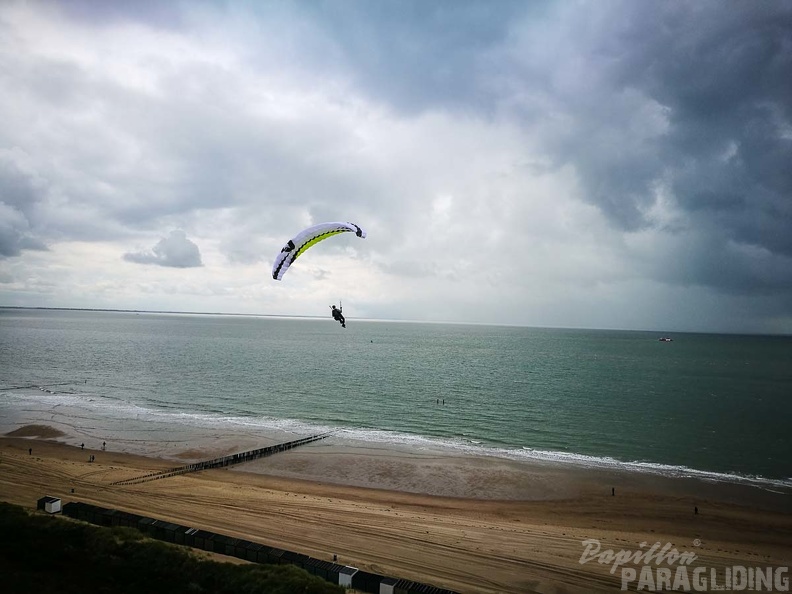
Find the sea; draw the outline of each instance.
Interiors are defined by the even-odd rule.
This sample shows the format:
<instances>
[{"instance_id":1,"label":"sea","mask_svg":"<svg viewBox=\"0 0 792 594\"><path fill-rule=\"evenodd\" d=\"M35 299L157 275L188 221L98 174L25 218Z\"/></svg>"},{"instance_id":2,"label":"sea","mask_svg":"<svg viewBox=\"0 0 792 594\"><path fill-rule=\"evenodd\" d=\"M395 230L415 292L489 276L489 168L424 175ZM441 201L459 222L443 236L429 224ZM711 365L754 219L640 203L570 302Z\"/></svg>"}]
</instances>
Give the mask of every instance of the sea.
<instances>
[{"instance_id":1,"label":"sea","mask_svg":"<svg viewBox=\"0 0 792 594\"><path fill-rule=\"evenodd\" d=\"M335 443L526 460L747 483L768 488L792 486L792 337L522 327L382 321L348 319L346 330L331 319L168 313L0 308L0 434L31 424L49 425L62 430L68 443L108 441L115 450L175 457L199 440L229 440L254 447L329 432Z\"/></svg>"}]
</instances>

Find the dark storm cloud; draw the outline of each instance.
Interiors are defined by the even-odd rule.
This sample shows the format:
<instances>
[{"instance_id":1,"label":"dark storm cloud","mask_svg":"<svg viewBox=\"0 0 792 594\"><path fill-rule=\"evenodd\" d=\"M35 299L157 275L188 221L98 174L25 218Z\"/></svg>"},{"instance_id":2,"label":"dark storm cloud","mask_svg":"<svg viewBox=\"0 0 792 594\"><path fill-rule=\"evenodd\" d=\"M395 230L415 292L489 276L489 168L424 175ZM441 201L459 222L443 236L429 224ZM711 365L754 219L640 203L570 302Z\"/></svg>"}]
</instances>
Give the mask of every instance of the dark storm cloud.
<instances>
[{"instance_id":1,"label":"dark storm cloud","mask_svg":"<svg viewBox=\"0 0 792 594\"><path fill-rule=\"evenodd\" d=\"M44 245L39 241L32 237L28 231L29 227L26 220L19 211L16 211L0 201L0 259L8 257L19 256L23 249L45 249Z\"/></svg>"},{"instance_id":2,"label":"dark storm cloud","mask_svg":"<svg viewBox=\"0 0 792 594\"><path fill-rule=\"evenodd\" d=\"M162 238L150 251L127 253L123 256L124 260L141 264L152 264L167 267L183 268L198 267L202 266L201 256L198 246L186 237L186 233L181 230L173 230L167 238Z\"/></svg>"},{"instance_id":3,"label":"dark storm cloud","mask_svg":"<svg viewBox=\"0 0 792 594\"><path fill-rule=\"evenodd\" d=\"M530 12L523 3L378 2L361 20L348 18L356 5L342 3L342 10L331 11L329 4L320 5L323 18L349 62L362 90L406 112L454 106L515 117L527 128L540 130L541 146L557 166L572 165L581 182L583 198L597 205L616 228L631 232L659 226L653 212L659 190L668 192L685 225L662 222L665 232L685 228L695 236L689 248L728 251L732 242L756 247L714 271L706 254L690 254L702 268L678 275L677 282L698 282L732 292L737 278L746 281L745 290L784 286L791 274L759 275L752 269L790 269L792 241L792 4L781 2L592 3L578 5L534 6ZM666 262L669 277L673 277L673 262ZM564 125L551 126L554 117Z\"/></svg>"},{"instance_id":4,"label":"dark storm cloud","mask_svg":"<svg viewBox=\"0 0 792 594\"><path fill-rule=\"evenodd\" d=\"M760 246L773 254L792 255L792 4L781 2L615 2L568 5L468 2L373 2L364 13L356 3L321 3L309 5L338 47L360 91L406 112L455 107L491 114L501 110L534 129L559 116L566 125L543 130L542 147L558 167L571 163L582 182L583 198L597 205L620 230L635 231L657 224L650 215L659 187L671 190L676 205L702 233L714 223L726 240ZM646 130L650 116L659 129Z\"/></svg>"},{"instance_id":5,"label":"dark storm cloud","mask_svg":"<svg viewBox=\"0 0 792 594\"><path fill-rule=\"evenodd\" d=\"M678 207L688 217L691 229L707 239L698 242L702 252L691 254L693 262L701 262L693 274L699 282L731 292L743 292L792 289L792 37L792 5L780 2L744 3L654 4L656 10L641 14L622 35L625 43L623 63L614 71L622 85L636 88L666 108L669 128L657 141L655 170L618 169L605 179L589 176L588 188L600 181L613 201L598 195L598 202L614 221L624 223L613 207L630 209L637 201L630 193L619 191L624 179L633 179L638 188L666 182ZM668 262L670 269L679 269L679 263ZM645 218L636 224L651 224Z\"/></svg>"},{"instance_id":6,"label":"dark storm cloud","mask_svg":"<svg viewBox=\"0 0 792 594\"><path fill-rule=\"evenodd\" d=\"M444 109L474 105L486 108L488 90L478 86L482 75L489 69L488 52L502 42L514 17L540 9L544 3L526 3L521 1L501 0L496 3L466 0L389 0L365 3L329 1L302 4L302 8L313 15L337 45L343 61L351 66L349 74L360 86L360 92L409 112L435 107Z\"/></svg>"},{"instance_id":7,"label":"dark storm cloud","mask_svg":"<svg viewBox=\"0 0 792 594\"><path fill-rule=\"evenodd\" d=\"M664 12L646 15L648 22L636 25L628 40L641 39L619 73L624 84L634 86L667 108L670 128L659 144L663 170L655 172L657 179L666 174L678 204L692 216L713 220L737 242L760 246L772 252L792 257L792 78L792 4L777 2L752 3L690 3L683 12L678 5L657 4Z\"/></svg>"},{"instance_id":8,"label":"dark storm cloud","mask_svg":"<svg viewBox=\"0 0 792 594\"><path fill-rule=\"evenodd\" d=\"M19 256L24 249L42 250L46 248L43 242L31 234L32 222L37 205L41 202L46 191L46 182L16 162L25 157L19 152L10 151L5 153L0 153L0 258Z\"/></svg>"},{"instance_id":9,"label":"dark storm cloud","mask_svg":"<svg viewBox=\"0 0 792 594\"><path fill-rule=\"evenodd\" d=\"M792 287L792 59L792 4L781 2L642 2L590 3L576 16L562 5L562 24L543 37L534 25L522 30L520 43L503 53L513 62L514 79L501 92L540 101L514 101L513 113L528 127L540 130L543 146L557 167L571 165L579 178L582 198L598 206L616 228L630 233L650 229L670 233L685 233L688 252L668 258L660 245L652 269L660 271L656 279L679 284L700 284L728 292L790 291ZM659 195L666 194L674 217L657 219ZM536 106L546 106L546 124ZM527 41L536 32L541 41ZM545 42L552 51L540 50Z\"/></svg>"}]
</instances>

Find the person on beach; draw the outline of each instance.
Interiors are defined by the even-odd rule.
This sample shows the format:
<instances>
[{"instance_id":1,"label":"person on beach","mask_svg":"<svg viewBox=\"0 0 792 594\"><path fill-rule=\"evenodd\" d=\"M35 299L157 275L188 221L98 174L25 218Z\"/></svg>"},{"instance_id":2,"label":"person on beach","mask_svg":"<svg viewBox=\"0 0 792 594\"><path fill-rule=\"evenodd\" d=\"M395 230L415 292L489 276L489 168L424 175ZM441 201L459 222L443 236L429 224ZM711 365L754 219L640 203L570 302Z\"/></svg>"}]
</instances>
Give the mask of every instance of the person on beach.
<instances>
[{"instance_id":1,"label":"person on beach","mask_svg":"<svg viewBox=\"0 0 792 594\"><path fill-rule=\"evenodd\" d=\"M336 308L336 305L331 305L331 315L335 320L340 322L345 329L345 319L342 313L342 307Z\"/></svg>"}]
</instances>

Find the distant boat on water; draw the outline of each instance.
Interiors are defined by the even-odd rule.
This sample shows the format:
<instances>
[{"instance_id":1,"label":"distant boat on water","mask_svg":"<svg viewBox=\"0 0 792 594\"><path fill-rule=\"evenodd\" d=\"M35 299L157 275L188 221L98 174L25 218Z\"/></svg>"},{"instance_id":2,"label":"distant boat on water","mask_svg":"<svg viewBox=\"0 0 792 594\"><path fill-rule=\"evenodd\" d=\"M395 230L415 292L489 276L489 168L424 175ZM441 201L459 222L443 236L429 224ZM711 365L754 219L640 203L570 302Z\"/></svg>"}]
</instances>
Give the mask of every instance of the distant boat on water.
<instances>
[{"instance_id":1,"label":"distant boat on water","mask_svg":"<svg viewBox=\"0 0 792 594\"><path fill-rule=\"evenodd\" d=\"M661 342L669 342L673 341L673 339L669 337L663 337L659 338L660 343Z\"/></svg>"}]
</instances>

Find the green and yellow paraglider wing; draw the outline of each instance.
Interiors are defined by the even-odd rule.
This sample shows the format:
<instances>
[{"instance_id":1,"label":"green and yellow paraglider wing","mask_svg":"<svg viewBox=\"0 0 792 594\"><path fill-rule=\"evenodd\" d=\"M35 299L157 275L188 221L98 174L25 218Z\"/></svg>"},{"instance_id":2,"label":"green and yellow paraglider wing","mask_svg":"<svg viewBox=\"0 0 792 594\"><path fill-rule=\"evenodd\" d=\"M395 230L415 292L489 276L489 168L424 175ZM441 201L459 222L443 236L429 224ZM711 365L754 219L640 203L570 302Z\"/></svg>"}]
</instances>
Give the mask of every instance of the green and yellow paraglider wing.
<instances>
[{"instance_id":1,"label":"green and yellow paraglider wing","mask_svg":"<svg viewBox=\"0 0 792 594\"><path fill-rule=\"evenodd\" d=\"M290 266L298 256L314 245L332 236L348 232L354 233L361 238L365 238L366 234L364 230L353 223L343 222L329 222L315 225L305 229L289 240L276 257L272 271L273 280L281 280Z\"/></svg>"}]
</instances>

